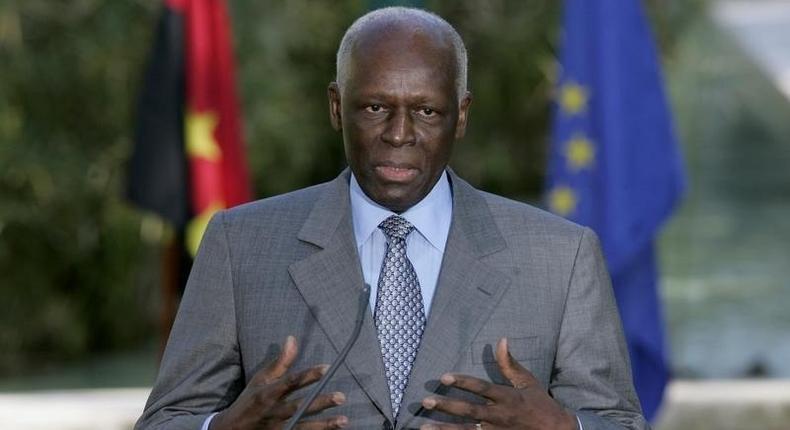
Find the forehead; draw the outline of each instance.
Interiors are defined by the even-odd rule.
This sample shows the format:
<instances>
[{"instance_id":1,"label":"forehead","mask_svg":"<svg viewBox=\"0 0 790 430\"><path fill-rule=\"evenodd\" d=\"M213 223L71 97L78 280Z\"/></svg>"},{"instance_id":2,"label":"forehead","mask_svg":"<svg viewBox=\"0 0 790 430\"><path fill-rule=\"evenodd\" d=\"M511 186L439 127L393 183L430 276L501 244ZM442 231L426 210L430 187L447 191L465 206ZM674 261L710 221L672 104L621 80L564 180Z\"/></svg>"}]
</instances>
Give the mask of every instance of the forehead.
<instances>
[{"instance_id":1,"label":"forehead","mask_svg":"<svg viewBox=\"0 0 790 430\"><path fill-rule=\"evenodd\" d=\"M363 31L353 48L350 56L348 84L358 90L382 90L403 88L426 87L441 91L454 91L455 61L452 44L446 36L436 29L398 25L372 27Z\"/></svg>"}]
</instances>

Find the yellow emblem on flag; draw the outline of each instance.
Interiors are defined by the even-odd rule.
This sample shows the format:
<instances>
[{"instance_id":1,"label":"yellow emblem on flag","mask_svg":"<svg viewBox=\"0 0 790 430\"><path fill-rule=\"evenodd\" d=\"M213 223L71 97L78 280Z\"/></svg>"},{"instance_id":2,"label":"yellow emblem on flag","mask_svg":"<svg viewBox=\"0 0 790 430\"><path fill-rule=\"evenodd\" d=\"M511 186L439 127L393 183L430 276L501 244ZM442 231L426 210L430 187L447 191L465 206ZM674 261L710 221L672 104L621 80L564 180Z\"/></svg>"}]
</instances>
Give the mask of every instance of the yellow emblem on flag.
<instances>
[{"instance_id":1,"label":"yellow emblem on flag","mask_svg":"<svg viewBox=\"0 0 790 430\"><path fill-rule=\"evenodd\" d=\"M589 97L589 93L586 88L574 82L568 82L560 87L559 102L563 112L570 115L574 115L585 111L586 109Z\"/></svg>"},{"instance_id":2,"label":"yellow emblem on flag","mask_svg":"<svg viewBox=\"0 0 790 430\"><path fill-rule=\"evenodd\" d=\"M566 186L557 186L549 193L549 206L551 211L564 217L574 212L578 201L575 192L570 188Z\"/></svg>"},{"instance_id":3,"label":"yellow emblem on flag","mask_svg":"<svg viewBox=\"0 0 790 430\"><path fill-rule=\"evenodd\" d=\"M193 257L195 257L204 233L211 218L216 212L224 208L224 204L220 202L215 202L195 217L187 224L185 232L185 245L189 253Z\"/></svg>"},{"instance_id":4,"label":"yellow emblem on flag","mask_svg":"<svg viewBox=\"0 0 790 430\"><path fill-rule=\"evenodd\" d=\"M218 122L217 116L213 113L209 112L196 112L191 110L186 114L185 125L185 141L187 155L191 157L203 158L209 161L217 161L221 155L221 151L214 136L214 131Z\"/></svg>"},{"instance_id":5,"label":"yellow emblem on flag","mask_svg":"<svg viewBox=\"0 0 790 430\"><path fill-rule=\"evenodd\" d=\"M591 141L585 136L577 132L567 144L565 149L565 153L569 167L573 170L579 170L591 166L594 160L595 153L595 149Z\"/></svg>"}]
</instances>

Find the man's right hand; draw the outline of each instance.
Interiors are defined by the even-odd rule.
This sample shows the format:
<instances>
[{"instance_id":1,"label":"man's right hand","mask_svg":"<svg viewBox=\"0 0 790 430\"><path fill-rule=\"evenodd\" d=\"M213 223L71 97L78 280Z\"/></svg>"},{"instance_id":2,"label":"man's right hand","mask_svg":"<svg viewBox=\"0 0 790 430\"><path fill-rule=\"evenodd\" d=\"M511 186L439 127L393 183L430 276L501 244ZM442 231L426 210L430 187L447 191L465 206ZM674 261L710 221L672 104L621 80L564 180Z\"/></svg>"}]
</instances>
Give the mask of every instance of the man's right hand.
<instances>
[{"instance_id":1,"label":"man's right hand","mask_svg":"<svg viewBox=\"0 0 790 430\"><path fill-rule=\"evenodd\" d=\"M236 400L225 410L216 415L211 422L209 430L281 429L298 408L302 399L289 400L285 398L293 391L317 382L327 370L328 365L319 365L297 373L287 373L297 356L298 350L295 338L289 335L283 346L282 351L275 362L256 373ZM348 424L348 418L344 416L335 416L320 420L300 421L296 428L302 430L336 429L343 428ZM306 415L312 415L329 408L343 404L346 396L340 392L318 395L307 410Z\"/></svg>"}]
</instances>

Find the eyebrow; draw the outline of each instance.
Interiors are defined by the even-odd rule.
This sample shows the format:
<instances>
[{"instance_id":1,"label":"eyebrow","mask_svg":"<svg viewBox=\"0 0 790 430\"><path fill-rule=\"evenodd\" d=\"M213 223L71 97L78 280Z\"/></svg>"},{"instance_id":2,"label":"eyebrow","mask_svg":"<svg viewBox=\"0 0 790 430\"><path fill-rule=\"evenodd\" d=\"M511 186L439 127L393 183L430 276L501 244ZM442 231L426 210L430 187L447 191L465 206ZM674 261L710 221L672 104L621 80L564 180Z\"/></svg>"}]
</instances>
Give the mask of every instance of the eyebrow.
<instances>
[{"instance_id":1,"label":"eyebrow","mask_svg":"<svg viewBox=\"0 0 790 430\"><path fill-rule=\"evenodd\" d=\"M410 103L418 103L429 102L432 104L440 103L443 97L439 91L432 90L428 93L422 93L407 92L404 98ZM363 89L357 92L357 98L389 100L395 98L400 99L403 94L401 93L396 94L385 90L377 89L368 92Z\"/></svg>"}]
</instances>

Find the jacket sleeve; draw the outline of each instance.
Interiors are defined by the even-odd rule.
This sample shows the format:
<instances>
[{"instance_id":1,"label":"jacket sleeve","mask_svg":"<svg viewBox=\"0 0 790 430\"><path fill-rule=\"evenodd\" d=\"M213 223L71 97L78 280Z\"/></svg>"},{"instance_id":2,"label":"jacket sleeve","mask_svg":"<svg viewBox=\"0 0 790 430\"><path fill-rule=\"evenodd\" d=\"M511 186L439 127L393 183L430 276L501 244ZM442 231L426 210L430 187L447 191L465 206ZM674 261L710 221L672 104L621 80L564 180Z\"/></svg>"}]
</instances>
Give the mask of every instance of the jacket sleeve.
<instances>
[{"instance_id":1,"label":"jacket sleeve","mask_svg":"<svg viewBox=\"0 0 790 430\"><path fill-rule=\"evenodd\" d=\"M220 211L211 220L204 235L191 272L164 354L156 381L142 415L136 424L135 429L170 429L199 430L208 416L213 412L226 408L239 394L243 388L243 376L238 345L231 257L224 226L224 215Z\"/></svg>"},{"instance_id":2,"label":"jacket sleeve","mask_svg":"<svg viewBox=\"0 0 790 430\"><path fill-rule=\"evenodd\" d=\"M611 429L650 429L649 425L643 417L633 386L627 348L609 277L597 237L592 230L585 228L581 235L569 283L552 378L549 389L550 393L563 404L574 409L584 430Z\"/></svg>"}]
</instances>

